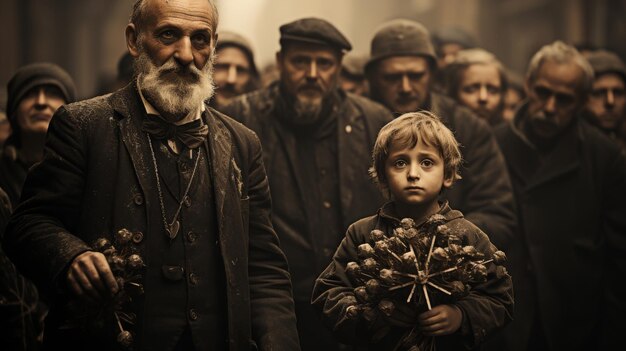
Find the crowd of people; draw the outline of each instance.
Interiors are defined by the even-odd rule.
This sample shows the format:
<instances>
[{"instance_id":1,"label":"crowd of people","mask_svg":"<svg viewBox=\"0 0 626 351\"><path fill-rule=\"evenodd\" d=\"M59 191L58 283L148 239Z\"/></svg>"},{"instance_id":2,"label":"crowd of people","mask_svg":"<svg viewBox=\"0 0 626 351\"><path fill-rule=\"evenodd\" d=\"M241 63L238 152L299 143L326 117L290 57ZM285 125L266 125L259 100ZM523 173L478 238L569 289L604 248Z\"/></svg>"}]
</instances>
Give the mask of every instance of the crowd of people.
<instances>
[{"instance_id":1,"label":"crowd of people","mask_svg":"<svg viewBox=\"0 0 626 351\"><path fill-rule=\"evenodd\" d=\"M419 350L409 342L414 331L433 338L439 350L614 350L626 325L626 289L621 282L626 274L626 68L619 55L602 49L583 52L561 41L549 42L533 55L523 78L511 73L499 59L458 28L431 32L416 20L394 19L380 25L372 38L369 56L351 55L352 43L335 25L321 18L302 18L279 26L280 46L273 69L258 70L250 41L238 33L219 30L216 5L210 0L136 0L125 32L128 51L120 60L113 92L79 102L71 75L54 63L42 62L19 67L7 85L7 110L0 115L0 348L10 350L68 349L73 350ZM396 303L394 310L368 317L354 313L357 302L369 301L358 290L346 266L360 260L374 230L392 238L408 217L419 231L437 217L464 243L491 255L500 250L507 255L506 269L489 268L465 296L421 310Z\"/></svg>"}]
</instances>

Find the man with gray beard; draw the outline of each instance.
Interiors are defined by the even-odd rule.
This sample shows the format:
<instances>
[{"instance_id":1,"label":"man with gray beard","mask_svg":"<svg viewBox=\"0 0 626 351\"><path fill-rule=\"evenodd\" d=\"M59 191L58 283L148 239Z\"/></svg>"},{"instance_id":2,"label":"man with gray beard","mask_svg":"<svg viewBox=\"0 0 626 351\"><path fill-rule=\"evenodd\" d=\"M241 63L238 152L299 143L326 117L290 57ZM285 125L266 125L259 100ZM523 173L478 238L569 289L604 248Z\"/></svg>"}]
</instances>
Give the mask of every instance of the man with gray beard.
<instances>
[{"instance_id":1,"label":"man with gray beard","mask_svg":"<svg viewBox=\"0 0 626 351\"><path fill-rule=\"evenodd\" d=\"M261 139L274 206L272 220L289 262L293 282L299 333L303 350L339 350L340 346L323 325L310 303L314 281L327 265L350 223L376 210L384 200L368 175L372 148L379 129L391 119L391 114L383 107L362 97L345 92L337 88L343 54L351 48L350 42L331 24L318 18L305 18L280 26L280 39L281 49L276 56L281 78L267 88L236 98L224 111L255 131Z\"/></svg>"},{"instance_id":2,"label":"man with gray beard","mask_svg":"<svg viewBox=\"0 0 626 351\"><path fill-rule=\"evenodd\" d=\"M299 350L291 287L286 262L270 220L271 202L259 140L252 131L209 107L204 101L213 96L212 67L218 18L214 4L207 0L137 0L126 33L127 47L136 61L137 79L116 93L60 107L51 123L43 161L31 169L25 184L21 204L10 220L3 246L22 272L34 281L53 306L46 322L45 345L48 349L235 350Z\"/></svg>"}]
</instances>

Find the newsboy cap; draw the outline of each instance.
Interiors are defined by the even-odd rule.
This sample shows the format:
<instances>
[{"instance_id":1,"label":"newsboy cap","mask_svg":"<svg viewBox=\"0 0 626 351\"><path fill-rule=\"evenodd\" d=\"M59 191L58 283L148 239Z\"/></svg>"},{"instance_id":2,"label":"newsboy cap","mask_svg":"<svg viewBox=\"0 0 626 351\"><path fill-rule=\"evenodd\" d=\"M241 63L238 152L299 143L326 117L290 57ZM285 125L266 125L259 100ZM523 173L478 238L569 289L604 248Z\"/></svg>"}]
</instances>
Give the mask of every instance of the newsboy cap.
<instances>
[{"instance_id":1,"label":"newsboy cap","mask_svg":"<svg viewBox=\"0 0 626 351\"><path fill-rule=\"evenodd\" d=\"M7 116L11 122L14 118L14 114L19 104L29 90L38 86L47 85L52 85L58 88L62 93L66 103L74 102L75 96L75 88L74 83L70 75L60 67L54 64L45 62L41 63L35 63L20 67L8 83L7 88Z\"/></svg>"},{"instance_id":2,"label":"newsboy cap","mask_svg":"<svg viewBox=\"0 0 626 351\"><path fill-rule=\"evenodd\" d=\"M285 42L294 41L318 44L326 45L343 52L349 51L353 48L347 38L334 26L330 23L322 19L316 18L304 18L280 26L280 43L283 47Z\"/></svg>"},{"instance_id":3,"label":"newsboy cap","mask_svg":"<svg viewBox=\"0 0 626 351\"><path fill-rule=\"evenodd\" d=\"M436 55L430 37L428 30L421 24L412 20L402 19L395 19L381 25L376 32L371 42L370 58L365 67L366 73L372 68L374 63L386 58L394 56L422 56L428 59L432 67L436 67Z\"/></svg>"},{"instance_id":4,"label":"newsboy cap","mask_svg":"<svg viewBox=\"0 0 626 351\"><path fill-rule=\"evenodd\" d=\"M587 58L594 71L596 78L601 74L610 73L615 73L620 75L626 83L626 67L624 63L619 56L612 52L604 50L592 51Z\"/></svg>"}]
</instances>

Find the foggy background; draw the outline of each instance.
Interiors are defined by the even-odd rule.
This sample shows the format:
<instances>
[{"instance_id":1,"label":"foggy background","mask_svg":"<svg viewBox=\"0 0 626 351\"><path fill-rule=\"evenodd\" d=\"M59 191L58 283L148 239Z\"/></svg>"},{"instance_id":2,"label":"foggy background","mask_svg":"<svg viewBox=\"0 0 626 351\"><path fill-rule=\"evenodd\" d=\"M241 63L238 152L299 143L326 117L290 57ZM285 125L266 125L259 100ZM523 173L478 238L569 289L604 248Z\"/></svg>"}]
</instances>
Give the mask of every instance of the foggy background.
<instances>
[{"instance_id":1,"label":"foggy background","mask_svg":"<svg viewBox=\"0 0 626 351\"><path fill-rule=\"evenodd\" d=\"M496 54L505 65L517 73L523 73L530 56L544 44L560 39L572 44L587 43L616 51L622 58L626 57L626 0L313 0L216 0L221 15L219 28L236 31L249 38L256 53L256 62L260 69L274 60L274 54L279 48L279 25L299 18L313 16L326 19L339 28L350 40L356 53L368 53L370 41L377 27L385 21L399 17L417 20L431 30L449 26L459 26L474 36L480 46ZM21 65L38 61L49 61L58 64L67 70L75 80L80 98L91 97L101 92L103 84L115 77L118 60L126 50L124 32L134 0L1 0L0 5L0 104L4 109L6 98L6 84L15 70Z\"/></svg>"}]
</instances>

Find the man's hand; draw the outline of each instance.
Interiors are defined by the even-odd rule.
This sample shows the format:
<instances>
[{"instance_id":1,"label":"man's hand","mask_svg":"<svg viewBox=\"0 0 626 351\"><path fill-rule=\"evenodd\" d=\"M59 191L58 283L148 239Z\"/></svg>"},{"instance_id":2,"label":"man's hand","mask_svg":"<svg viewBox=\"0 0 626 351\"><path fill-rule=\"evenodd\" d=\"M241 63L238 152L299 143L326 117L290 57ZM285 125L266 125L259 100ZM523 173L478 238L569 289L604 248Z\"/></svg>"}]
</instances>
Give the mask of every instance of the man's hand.
<instances>
[{"instance_id":1,"label":"man's hand","mask_svg":"<svg viewBox=\"0 0 626 351\"><path fill-rule=\"evenodd\" d=\"M71 264L67 276L67 282L72 292L82 299L94 301L100 301L106 297L112 296L117 293L119 288L107 261L104 255L98 252L88 251L76 257Z\"/></svg>"},{"instance_id":2,"label":"man's hand","mask_svg":"<svg viewBox=\"0 0 626 351\"><path fill-rule=\"evenodd\" d=\"M442 336L451 334L457 331L461 326L463 315L459 307L452 305L437 305L431 310L423 313L418 316L418 322L420 326L420 330L427 336Z\"/></svg>"}]
</instances>

